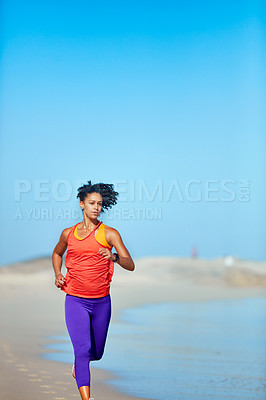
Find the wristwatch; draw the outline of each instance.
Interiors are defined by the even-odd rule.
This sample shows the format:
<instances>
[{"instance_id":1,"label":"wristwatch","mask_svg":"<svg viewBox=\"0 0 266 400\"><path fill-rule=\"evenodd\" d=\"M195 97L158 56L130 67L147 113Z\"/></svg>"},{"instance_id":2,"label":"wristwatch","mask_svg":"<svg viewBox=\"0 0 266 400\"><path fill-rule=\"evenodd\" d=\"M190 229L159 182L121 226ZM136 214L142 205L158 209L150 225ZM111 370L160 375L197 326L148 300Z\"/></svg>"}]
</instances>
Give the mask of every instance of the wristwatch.
<instances>
[{"instance_id":1,"label":"wristwatch","mask_svg":"<svg viewBox=\"0 0 266 400\"><path fill-rule=\"evenodd\" d=\"M113 262L117 262L119 260L119 256L118 253L113 253L114 257L115 255L115 260L113 260Z\"/></svg>"}]
</instances>

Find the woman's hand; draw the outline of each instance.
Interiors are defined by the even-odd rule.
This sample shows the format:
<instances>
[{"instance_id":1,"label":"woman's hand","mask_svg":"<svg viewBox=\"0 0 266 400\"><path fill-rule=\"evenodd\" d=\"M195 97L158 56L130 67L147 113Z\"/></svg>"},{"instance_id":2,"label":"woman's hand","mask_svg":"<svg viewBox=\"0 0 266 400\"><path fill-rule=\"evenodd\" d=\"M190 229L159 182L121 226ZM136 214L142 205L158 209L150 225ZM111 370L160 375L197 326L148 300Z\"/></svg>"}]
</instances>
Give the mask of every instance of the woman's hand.
<instances>
[{"instance_id":1,"label":"woman's hand","mask_svg":"<svg viewBox=\"0 0 266 400\"><path fill-rule=\"evenodd\" d=\"M59 288L61 288L65 283L65 277L60 273L56 275L55 278L55 285Z\"/></svg>"},{"instance_id":2,"label":"woman's hand","mask_svg":"<svg viewBox=\"0 0 266 400\"><path fill-rule=\"evenodd\" d=\"M114 257L112 252L109 249L105 248L100 248L98 252L99 253L106 259L110 259L112 262L114 258L112 257Z\"/></svg>"}]
</instances>

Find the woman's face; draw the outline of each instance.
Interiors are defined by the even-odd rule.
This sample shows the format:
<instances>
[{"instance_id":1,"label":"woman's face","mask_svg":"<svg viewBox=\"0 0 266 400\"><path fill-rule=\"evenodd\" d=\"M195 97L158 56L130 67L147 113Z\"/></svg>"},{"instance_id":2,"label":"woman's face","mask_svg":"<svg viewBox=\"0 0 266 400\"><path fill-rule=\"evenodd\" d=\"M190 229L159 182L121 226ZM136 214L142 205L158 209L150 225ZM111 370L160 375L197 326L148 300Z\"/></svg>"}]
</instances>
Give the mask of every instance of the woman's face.
<instances>
[{"instance_id":1,"label":"woman's face","mask_svg":"<svg viewBox=\"0 0 266 400\"><path fill-rule=\"evenodd\" d=\"M83 202L81 201L80 200L80 205L81 207L84 211L87 217L93 219L97 219L101 212L102 208L102 196L98 193L89 193L91 194L87 194L87 195Z\"/></svg>"}]
</instances>

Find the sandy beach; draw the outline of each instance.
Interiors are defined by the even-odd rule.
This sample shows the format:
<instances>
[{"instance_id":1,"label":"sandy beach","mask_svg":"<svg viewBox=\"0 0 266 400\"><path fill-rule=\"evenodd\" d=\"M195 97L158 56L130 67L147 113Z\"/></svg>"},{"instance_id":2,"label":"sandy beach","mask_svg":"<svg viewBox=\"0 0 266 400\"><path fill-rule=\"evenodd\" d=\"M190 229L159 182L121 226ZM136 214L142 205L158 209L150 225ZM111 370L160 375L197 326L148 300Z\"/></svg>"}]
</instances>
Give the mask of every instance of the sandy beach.
<instances>
[{"instance_id":1,"label":"sandy beach","mask_svg":"<svg viewBox=\"0 0 266 400\"><path fill-rule=\"evenodd\" d=\"M80 397L69 364L44 359L40 356L46 351L43 346L49 343L48 336L67 334L64 317L64 302L65 294L54 286L54 275L50 258L42 258L0 267L0 307L1 317L0 340L1 386L0 399L11 400L15 399L28 400L44 399L63 400ZM236 260L227 267L222 258L211 260L163 257L135 259L136 267L135 272L129 272L116 265L111 287L112 307L112 318L111 323L119 320L119 314L122 309L152 303L187 301L202 301L216 299L225 299L266 297L266 263L260 262ZM105 381L113 379L112 374L97 367L97 361L91 364L92 380L92 394L95 400L114 400L139 399L116 391ZM65 268L61 270L65 275Z\"/></svg>"}]
</instances>

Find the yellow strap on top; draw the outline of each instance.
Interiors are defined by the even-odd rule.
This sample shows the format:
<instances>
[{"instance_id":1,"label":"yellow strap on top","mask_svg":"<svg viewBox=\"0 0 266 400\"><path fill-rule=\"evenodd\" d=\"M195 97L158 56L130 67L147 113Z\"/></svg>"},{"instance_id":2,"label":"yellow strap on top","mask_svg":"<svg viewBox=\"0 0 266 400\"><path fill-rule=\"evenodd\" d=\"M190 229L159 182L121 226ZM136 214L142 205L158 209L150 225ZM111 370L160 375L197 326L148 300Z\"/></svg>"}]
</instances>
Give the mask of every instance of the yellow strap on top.
<instances>
[{"instance_id":1,"label":"yellow strap on top","mask_svg":"<svg viewBox=\"0 0 266 400\"><path fill-rule=\"evenodd\" d=\"M109 245L106 239L105 232L105 225L102 223L99 228L95 236L95 239L101 244L106 247L110 248L113 247Z\"/></svg>"},{"instance_id":2,"label":"yellow strap on top","mask_svg":"<svg viewBox=\"0 0 266 400\"><path fill-rule=\"evenodd\" d=\"M77 230L78 224L77 224L74 230L74 235L77 239L81 240L85 239L80 237L79 237L77 233Z\"/></svg>"}]
</instances>

